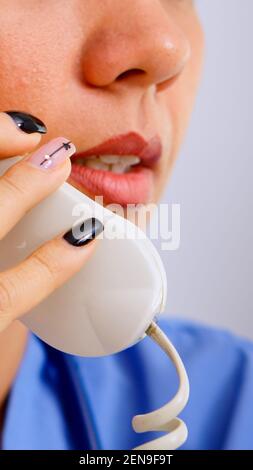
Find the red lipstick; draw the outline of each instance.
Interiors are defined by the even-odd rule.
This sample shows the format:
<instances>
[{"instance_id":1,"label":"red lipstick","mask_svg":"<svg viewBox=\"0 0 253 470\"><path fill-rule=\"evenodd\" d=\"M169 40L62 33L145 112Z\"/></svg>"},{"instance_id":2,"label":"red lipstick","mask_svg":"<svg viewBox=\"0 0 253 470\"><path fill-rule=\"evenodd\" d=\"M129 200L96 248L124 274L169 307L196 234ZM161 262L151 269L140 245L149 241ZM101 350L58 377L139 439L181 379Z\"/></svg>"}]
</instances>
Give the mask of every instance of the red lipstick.
<instances>
[{"instance_id":1,"label":"red lipstick","mask_svg":"<svg viewBox=\"0 0 253 470\"><path fill-rule=\"evenodd\" d=\"M147 203L150 199L153 188L153 180L154 176L153 171L155 165L161 157L162 151L161 141L159 136L155 136L148 141L138 134L134 132L115 136L106 141L101 144L79 153L75 154L72 158L72 169L70 179L76 187L91 196L103 196L106 203L116 203L124 206L130 204ZM140 163L132 168L126 173L119 174L109 171L99 170L85 166L85 159L98 155L115 155L124 158L124 156L136 156L140 158ZM84 162L82 165L82 158Z\"/></svg>"}]
</instances>

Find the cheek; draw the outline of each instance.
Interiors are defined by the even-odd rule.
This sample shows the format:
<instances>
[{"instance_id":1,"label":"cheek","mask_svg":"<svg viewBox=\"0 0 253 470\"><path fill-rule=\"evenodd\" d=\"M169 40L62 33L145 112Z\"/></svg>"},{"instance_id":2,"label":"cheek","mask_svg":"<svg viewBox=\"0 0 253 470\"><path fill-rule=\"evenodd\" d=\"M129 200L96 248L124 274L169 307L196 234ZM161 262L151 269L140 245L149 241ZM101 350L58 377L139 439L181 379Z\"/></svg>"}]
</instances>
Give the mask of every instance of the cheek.
<instances>
[{"instance_id":1,"label":"cheek","mask_svg":"<svg viewBox=\"0 0 253 470\"><path fill-rule=\"evenodd\" d=\"M1 101L8 99L10 101L14 100L20 102L26 102L29 98L35 88L39 86L40 88L40 81L43 76L39 70L40 66L36 59L23 49L21 48L21 44L12 43L7 45L1 41L0 73Z\"/></svg>"},{"instance_id":2,"label":"cheek","mask_svg":"<svg viewBox=\"0 0 253 470\"><path fill-rule=\"evenodd\" d=\"M193 25L188 31L188 36L191 47L191 57L182 74L167 93L166 96L166 101L169 112L172 116L174 140L173 158L175 158L185 133L191 114L197 92L202 69L204 41L203 32L197 17Z\"/></svg>"},{"instance_id":3,"label":"cheek","mask_svg":"<svg viewBox=\"0 0 253 470\"><path fill-rule=\"evenodd\" d=\"M56 22L51 23L40 16L40 25L37 16L14 14L9 14L10 20L0 21L0 105L1 109L15 108L41 111L49 101L56 108L59 97L58 89L62 90L70 78L71 68L73 61L73 53L74 45L72 28L68 28L66 33L61 34L60 30L62 18L55 29ZM69 22L73 21L70 17ZM1 6L0 12L2 16Z\"/></svg>"},{"instance_id":4,"label":"cheek","mask_svg":"<svg viewBox=\"0 0 253 470\"><path fill-rule=\"evenodd\" d=\"M34 41L28 46L24 39L25 35L20 35L19 40L13 39L9 41L7 39L0 36L0 45L1 49L0 64L0 83L1 89L0 104L3 109L5 101L10 105L22 106L26 109L29 103L37 103L39 96L43 95L45 89L52 77L52 72L47 73L47 69L50 69L50 63L42 59L38 46Z\"/></svg>"}]
</instances>

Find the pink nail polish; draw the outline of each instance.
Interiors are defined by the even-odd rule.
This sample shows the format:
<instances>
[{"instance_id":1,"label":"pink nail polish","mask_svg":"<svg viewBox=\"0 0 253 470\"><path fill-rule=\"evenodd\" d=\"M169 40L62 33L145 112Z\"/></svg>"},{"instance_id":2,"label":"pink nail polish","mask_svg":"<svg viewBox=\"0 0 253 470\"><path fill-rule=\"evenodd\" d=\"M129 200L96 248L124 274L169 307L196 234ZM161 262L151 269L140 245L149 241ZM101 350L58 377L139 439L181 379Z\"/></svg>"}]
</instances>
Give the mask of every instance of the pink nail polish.
<instances>
[{"instance_id":1,"label":"pink nail polish","mask_svg":"<svg viewBox=\"0 0 253 470\"><path fill-rule=\"evenodd\" d=\"M27 158L26 161L36 167L45 170L54 168L65 160L73 155L77 151L73 143L67 139L63 137L57 137L41 147L34 153Z\"/></svg>"}]
</instances>

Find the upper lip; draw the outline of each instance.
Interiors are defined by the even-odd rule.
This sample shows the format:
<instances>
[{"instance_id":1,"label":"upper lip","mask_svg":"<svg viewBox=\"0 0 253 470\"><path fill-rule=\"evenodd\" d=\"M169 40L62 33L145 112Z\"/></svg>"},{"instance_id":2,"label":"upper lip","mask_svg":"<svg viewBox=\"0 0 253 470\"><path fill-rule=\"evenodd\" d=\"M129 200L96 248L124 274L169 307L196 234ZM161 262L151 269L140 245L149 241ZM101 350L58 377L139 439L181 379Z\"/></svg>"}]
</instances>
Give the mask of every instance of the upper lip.
<instances>
[{"instance_id":1,"label":"upper lip","mask_svg":"<svg viewBox=\"0 0 253 470\"><path fill-rule=\"evenodd\" d=\"M114 136L98 145L79 153L75 154L72 158L73 163L77 159L78 159L96 155L120 155L124 156L129 155L134 155L139 157L144 164L151 165L155 163L160 159L162 152L162 146L160 137L157 135L148 140L147 140L139 134L135 132L128 132L130 133Z\"/></svg>"}]
</instances>

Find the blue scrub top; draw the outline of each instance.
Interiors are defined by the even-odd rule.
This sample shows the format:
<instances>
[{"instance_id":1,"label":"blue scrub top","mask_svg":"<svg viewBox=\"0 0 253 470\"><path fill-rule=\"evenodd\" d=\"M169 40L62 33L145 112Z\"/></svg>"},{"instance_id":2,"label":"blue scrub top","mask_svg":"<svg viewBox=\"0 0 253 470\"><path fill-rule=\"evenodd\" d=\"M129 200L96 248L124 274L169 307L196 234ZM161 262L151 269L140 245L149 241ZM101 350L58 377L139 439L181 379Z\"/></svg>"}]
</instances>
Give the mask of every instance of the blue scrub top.
<instances>
[{"instance_id":1,"label":"blue scrub top","mask_svg":"<svg viewBox=\"0 0 253 470\"><path fill-rule=\"evenodd\" d=\"M82 358L62 353L50 347L34 336L30 335L25 355L10 394L2 439L2 449L121 449L128 450L159 435L155 433L137 434L131 428L131 420L134 415L147 412L163 405L176 391L178 384L176 373L168 358L152 340L148 337L133 347L114 355L101 358ZM253 343L238 338L228 333L188 322L175 320L166 317L159 321L160 326L170 338L180 354L188 372L191 390L189 403L181 415L189 428L189 437L183 449L253 449Z\"/></svg>"}]
</instances>

